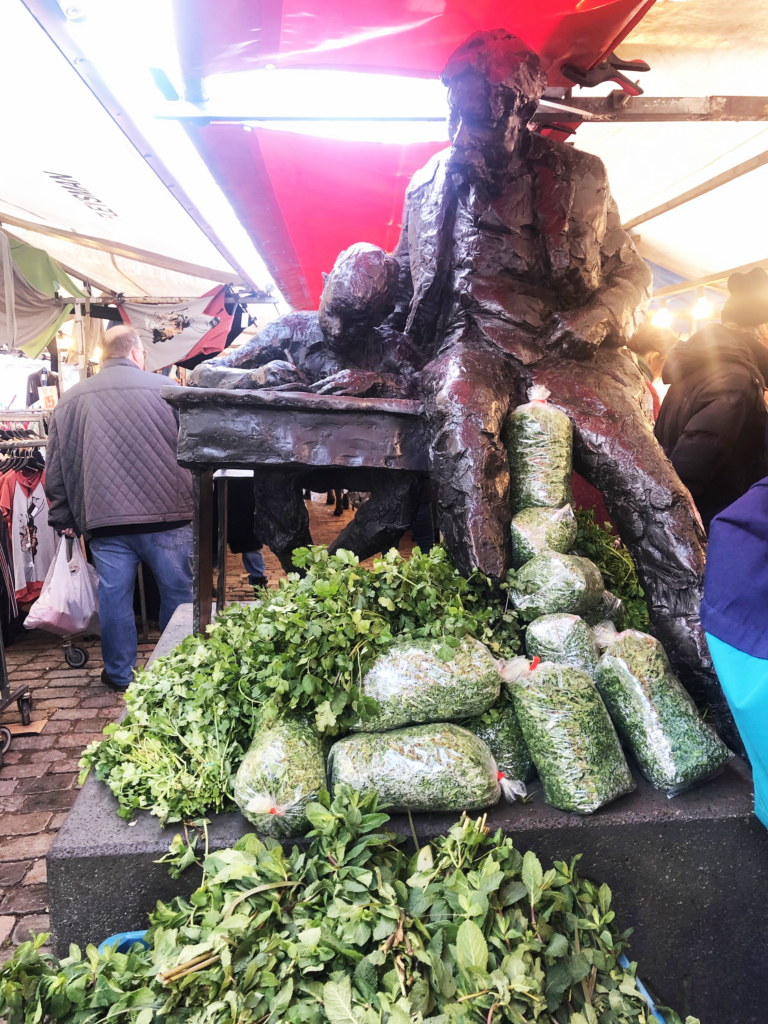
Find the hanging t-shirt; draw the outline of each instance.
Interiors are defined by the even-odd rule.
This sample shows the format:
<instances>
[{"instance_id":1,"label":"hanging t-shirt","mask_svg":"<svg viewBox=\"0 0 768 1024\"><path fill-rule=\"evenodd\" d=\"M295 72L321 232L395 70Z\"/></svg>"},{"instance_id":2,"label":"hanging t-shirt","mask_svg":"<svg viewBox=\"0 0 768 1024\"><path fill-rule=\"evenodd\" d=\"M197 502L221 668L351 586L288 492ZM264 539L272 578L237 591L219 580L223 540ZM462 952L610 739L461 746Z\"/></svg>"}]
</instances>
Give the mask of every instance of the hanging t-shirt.
<instances>
[{"instance_id":1,"label":"hanging t-shirt","mask_svg":"<svg viewBox=\"0 0 768 1024\"><path fill-rule=\"evenodd\" d=\"M38 598L56 549L56 536L47 519L48 505L44 490L43 471L26 472L21 471L5 474L0 495L0 503L8 528L15 586L16 601L28 602Z\"/></svg>"}]
</instances>

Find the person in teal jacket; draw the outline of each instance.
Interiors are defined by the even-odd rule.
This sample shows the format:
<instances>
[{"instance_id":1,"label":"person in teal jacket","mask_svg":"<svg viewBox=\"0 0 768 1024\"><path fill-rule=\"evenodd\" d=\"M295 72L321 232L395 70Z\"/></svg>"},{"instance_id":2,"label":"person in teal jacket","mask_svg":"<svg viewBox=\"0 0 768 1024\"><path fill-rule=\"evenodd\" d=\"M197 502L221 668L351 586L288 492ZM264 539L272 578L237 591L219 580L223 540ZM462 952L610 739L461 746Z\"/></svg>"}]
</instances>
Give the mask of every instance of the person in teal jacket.
<instances>
[{"instance_id":1,"label":"person in teal jacket","mask_svg":"<svg viewBox=\"0 0 768 1024\"><path fill-rule=\"evenodd\" d=\"M765 477L711 521L701 618L716 671L752 765L755 793L755 813L762 823L768 828L768 477Z\"/></svg>"}]
</instances>

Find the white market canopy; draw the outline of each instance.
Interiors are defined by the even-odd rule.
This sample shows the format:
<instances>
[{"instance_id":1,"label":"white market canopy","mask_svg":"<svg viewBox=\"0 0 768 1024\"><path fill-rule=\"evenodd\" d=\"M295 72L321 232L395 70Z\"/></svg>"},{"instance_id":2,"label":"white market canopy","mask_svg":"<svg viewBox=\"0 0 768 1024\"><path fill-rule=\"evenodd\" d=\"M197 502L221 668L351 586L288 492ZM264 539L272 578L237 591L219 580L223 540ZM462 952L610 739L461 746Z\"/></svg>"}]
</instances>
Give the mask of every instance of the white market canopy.
<instances>
[{"instance_id":1,"label":"white market canopy","mask_svg":"<svg viewBox=\"0 0 768 1024\"><path fill-rule=\"evenodd\" d=\"M247 238L232 234L238 247L236 256L207 221L201 200L207 194L210 208L226 204L215 186L206 194L201 186L195 203L155 157L163 181L153 168L152 154L140 154L121 129L118 111L113 118L19 0L0 0L0 30L4 43L0 72L0 130L6 156L0 165L0 226L8 235L45 250L73 276L90 281L96 289L134 295L202 295L216 283L235 283L263 289L270 283L260 259ZM206 171L198 157L197 174Z\"/></svg>"},{"instance_id":2,"label":"white market canopy","mask_svg":"<svg viewBox=\"0 0 768 1024\"><path fill-rule=\"evenodd\" d=\"M600 156L607 165L611 186L625 225L629 225L642 256L687 280L697 280L739 267L768 263L768 122L691 122L582 124L574 137L577 146ZM768 0L751 0L747 4L718 0L659 0L619 48L623 58L644 58L652 69L639 78L647 96L761 96L766 94L768 59ZM646 221L644 215L716 178L729 178L739 164L756 165L763 164ZM595 91L574 90L574 98L611 91L604 86Z\"/></svg>"}]
</instances>

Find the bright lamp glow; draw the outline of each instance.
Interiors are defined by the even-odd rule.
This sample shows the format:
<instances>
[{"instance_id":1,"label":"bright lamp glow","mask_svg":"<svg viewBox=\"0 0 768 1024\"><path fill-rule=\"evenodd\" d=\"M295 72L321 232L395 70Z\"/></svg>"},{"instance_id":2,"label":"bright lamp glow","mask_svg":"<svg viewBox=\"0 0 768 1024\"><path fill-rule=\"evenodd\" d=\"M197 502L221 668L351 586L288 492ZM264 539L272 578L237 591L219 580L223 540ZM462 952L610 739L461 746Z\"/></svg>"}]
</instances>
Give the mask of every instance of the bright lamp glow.
<instances>
[{"instance_id":1,"label":"bright lamp glow","mask_svg":"<svg viewBox=\"0 0 768 1024\"><path fill-rule=\"evenodd\" d=\"M692 314L694 320L704 320L708 319L712 316L713 310L712 304L702 295L698 299Z\"/></svg>"},{"instance_id":2,"label":"bright lamp glow","mask_svg":"<svg viewBox=\"0 0 768 1024\"><path fill-rule=\"evenodd\" d=\"M651 319L653 326L663 329L671 328L672 320L671 315L666 306L662 306L661 308L653 313Z\"/></svg>"},{"instance_id":3,"label":"bright lamp glow","mask_svg":"<svg viewBox=\"0 0 768 1024\"><path fill-rule=\"evenodd\" d=\"M92 362L100 362L102 354L102 351L100 347L96 347L93 352L90 358Z\"/></svg>"}]
</instances>

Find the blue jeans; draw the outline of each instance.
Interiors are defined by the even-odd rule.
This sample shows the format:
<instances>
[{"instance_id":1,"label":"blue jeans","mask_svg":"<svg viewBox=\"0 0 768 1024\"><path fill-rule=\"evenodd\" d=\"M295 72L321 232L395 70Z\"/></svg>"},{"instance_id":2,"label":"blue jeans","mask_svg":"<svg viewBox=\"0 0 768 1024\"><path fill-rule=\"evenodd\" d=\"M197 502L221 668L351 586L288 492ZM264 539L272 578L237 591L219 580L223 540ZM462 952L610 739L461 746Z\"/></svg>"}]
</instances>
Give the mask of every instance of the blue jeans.
<instances>
[{"instance_id":1,"label":"blue jeans","mask_svg":"<svg viewBox=\"0 0 768 1024\"><path fill-rule=\"evenodd\" d=\"M243 565L250 577L254 578L257 582L266 584L266 570L264 558L261 550L249 552L242 552Z\"/></svg>"},{"instance_id":2,"label":"blue jeans","mask_svg":"<svg viewBox=\"0 0 768 1024\"><path fill-rule=\"evenodd\" d=\"M768 828L768 660L755 657L734 648L706 632L706 638L717 674L752 765L755 799L755 813L761 822Z\"/></svg>"},{"instance_id":3,"label":"blue jeans","mask_svg":"<svg viewBox=\"0 0 768 1024\"><path fill-rule=\"evenodd\" d=\"M133 597L138 565L142 561L149 565L157 583L161 598L160 626L163 631L179 604L192 602L192 525L188 525L174 529L155 532L91 538L90 545L99 579L99 608L102 654L107 675L114 683L127 684L132 680L137 654L137 634L133 606Z\"/></svg>"}]
</instances>

